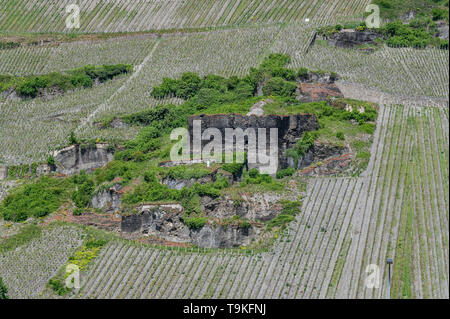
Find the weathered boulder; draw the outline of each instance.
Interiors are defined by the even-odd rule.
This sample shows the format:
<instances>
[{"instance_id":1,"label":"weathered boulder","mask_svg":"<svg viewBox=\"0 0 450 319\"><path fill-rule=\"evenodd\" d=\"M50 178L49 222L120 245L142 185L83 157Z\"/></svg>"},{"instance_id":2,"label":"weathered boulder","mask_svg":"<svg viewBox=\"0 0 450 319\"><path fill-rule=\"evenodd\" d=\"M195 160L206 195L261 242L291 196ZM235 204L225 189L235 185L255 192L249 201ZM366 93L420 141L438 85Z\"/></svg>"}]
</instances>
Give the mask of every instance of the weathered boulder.
<instances>
[{"instance_id":1,"label":"weathered boulder","mask_svg":"<svg viewBox=\"0 0 450 319\"><path fill-rule=\"evenodd\" d=\"M89 172L95 169L103 166L114 159L114 151L110 149L108 144L97 144L93 145L73 145L65 148L54 153L54 157L56 162L56 172L68 175L72 175L78 173L82 170Z\"/></svg>"},{"instance_id":2,"label":"weathered boulder","mask_svg":"<svg viewBox=\"0 0 450 319\"><path fill-rule=\"evenodd\" d=\"M375 44L374 40L381 37L381 35L377 33L370 31L357 31L350 29L346 29L339 32L333 34L328 38L328 43L333 46L345 48L353 48L360 45L369 44Z\"/></svg>"},{"instance_id":3,"label":"weathered boulder","mask_svg":"<svg viewBox=\"0 0 450 319\"><path fill-rule=\"evenodd\" d=\"M116 212L120 209L121 205L121 199L122 195L118 192L123 188L118 183L106 189L103 189L94 194L91 200L92 207L100 209L104 212Z\"/></svg>"}]
</instances>

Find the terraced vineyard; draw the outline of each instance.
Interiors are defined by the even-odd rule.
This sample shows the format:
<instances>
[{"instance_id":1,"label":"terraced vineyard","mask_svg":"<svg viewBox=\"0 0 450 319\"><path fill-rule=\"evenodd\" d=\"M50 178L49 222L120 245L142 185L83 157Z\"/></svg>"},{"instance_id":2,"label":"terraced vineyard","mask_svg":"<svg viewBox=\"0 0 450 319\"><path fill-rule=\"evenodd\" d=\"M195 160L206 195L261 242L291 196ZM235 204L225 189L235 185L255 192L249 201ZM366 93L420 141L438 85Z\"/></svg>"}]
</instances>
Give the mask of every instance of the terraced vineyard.
<instances>
[{"instance_id":1,"label":"terraced vineyard","mask_svg":"<svg viewBox=\"0 0 450 319\"><path fill-rule=\"evenodd\" d=\"M368 169L360 178L312 178L308 186L308 195L296 222L289 229L287 235L278 242L270 252L251 255L222 251L199 253L188 253L181 250L164 250L114 243L106 248L86 276L80 293L83 298L377 298L386 298L387 272L385 265L387 256L394 258L392 298L448 298L448 200L448 170L449 166L448 133L448 109L410 105L402 106L386 105L380 110L378 126ZM370 263L380 266L381 281L379 289L370 289L365 286L366 268Z\"/></svg>"},{"instance_id":2,"label":"terraced vineyard","mask_svg":"<svg viewBox=\"0 0 450 319\"><path fill-rule=\"evenodd\" d=\"M327 23L337 19L361 17L365 7L371 0L352 0L348 1L334 0L308 0L304 1L288 0L265 0L261 1L249 0L208 0L202 1L200 7L196 0L177 1L141 0L132 1L126 0L97 0L93 1L81 0L76 1L70 0L58 1L56 4L50 1L2 0L0 4L0 30L11 32L74 32L66 28L65 19L69 14L64 11L69 4L77 4L80 9L80 28L76 32L125 32L153 30L212 27L230 25L254 24L301 21L308 17L312 21Z\"/></svg>"},{"instance_id":3,"label":"terraced vineyard","mask_svg":"<svg viewBox=\"0 0 450 319\"><path fill-rule=\"evenodd\" d=\"M449 51L429 47L425 49L395 48L380 45L372 54L362 50L333 47L316 37L317 28L337 23L362 22L365 7L373 0L135 0L72 0L52 1L30 0L0 0L0 75L30 76L59 72L92 64L133 64L132 74L123 74L110 81L48 97L22 99L9 92L0 93L0 163L9 166L44 161L53 150L66 146L70 132L83 139L128 140L135 137L141 127L99 128L96 122L105 118L147 110L160 104L182 104L183 99L168 97L158 101L149 94L165 77L178 78L185 72L194 72L200 75L245 76L271 53L284 53L293 58L287 67L296 71L300 68L338 73L340 77L336 84L345 97L377 103L380 107L368 168L358 177L308 177L307 195L303 202L301 211L268 251L258 252L235 249L186 250L182 248L152 247L123 239L111 240L82 274L82 287L71 298L387 298L387 258L394 258L391 298L449 298ZM12 250L0 252L0 277L8 288L11 298L55 298L54 291L44 288L90 234L72 225L58 223L42 227L42 235ZM80 29L66 29L67 6L74 3L80 6ZM0 228L0 240L18 234L29 222L12 224L3 219ZM25 179L0 181L0 203L14 186L34 180ZM367 288L368 269L374 265L379 266L381 282L378 288ZM8 40L22 42L8 49ZM53 40L42 43L36 40L47 36Z\"/></svg>"},{"instance_id":4,"label":"terraced vineyard","mask_svg":"<svg viewBox=\"0 0 450 319\"><path fill-rule=\"evenodd\" d=\"M12 298L38 298L40 293L48 281L66 262L71 255L82 243L82 233L79 229L68 226L55 226L43 230L40 238L34 240L25 246L21 246L12 251L9 251L4 254L0 253L0 275L5 283L9 288L9 296Z\"/></svg>"},{"instance_id":5,"label":"terraced vineyard","mask_svg":"<svg viewBox=\"0 0 450 319\"><path fill-rule=\"evenodd\" d=\"M79 67L86 64L119 63L134 63L136 70L131 78L121 78L90 89L72 92L48 101L39 98L30 101L5 99L0 100L0 137L0 159L9 164L22 164L45 159L50 151L64 145L70 131L75 130L82 137L132 138L137 132L135 128L111 130L99 130L94 126L88 124L105 116L129 113L146 109L160 103L149 95L152 86L159 83L164 76L175 77L186 71L192 71L204 75L212 73L228 76L246 74L251 67L256 65L270 52L288 53L293 57L292 68L305 67L337 72L343 76L342 82L362 84L375 90L375 95L379 96L381 91L415 100L418 95L444 100L448 94L448 51L432 49L421 50L384 48L370 55L351 50L314 45L305 53L314 32L313 25L298 23L283 26L250 27L157 38L150 36L127 37L122 39L65 43L53 46L23 47L0 51L1 60L7 62L0 65L0 73L13 73L19 75L46 73ZM180 102L174 100L164 102Z\"/></svg>"}]
</instances>

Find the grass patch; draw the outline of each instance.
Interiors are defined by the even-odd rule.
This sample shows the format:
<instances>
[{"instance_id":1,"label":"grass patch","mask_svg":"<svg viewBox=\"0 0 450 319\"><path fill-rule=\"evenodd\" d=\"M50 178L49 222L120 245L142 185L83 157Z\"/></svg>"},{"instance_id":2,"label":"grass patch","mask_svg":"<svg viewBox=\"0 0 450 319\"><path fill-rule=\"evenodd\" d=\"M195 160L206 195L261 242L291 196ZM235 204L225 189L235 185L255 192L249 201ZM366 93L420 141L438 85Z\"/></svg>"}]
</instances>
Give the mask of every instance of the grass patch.
<instances>
[{"instance_id":1,"label":"grass patch","mask_svg":"<svg viewBox=\"0 0 450 319\"><path fill-rule=\"evenodd\" d=\"M19 233L4 239L0 243L0 253L4 253L8 251L14 250L19 247L29 243L33 240L39 238L41 235L41 228L36 225L31 224L23 226Z\"/></svg>"}]
</instances>

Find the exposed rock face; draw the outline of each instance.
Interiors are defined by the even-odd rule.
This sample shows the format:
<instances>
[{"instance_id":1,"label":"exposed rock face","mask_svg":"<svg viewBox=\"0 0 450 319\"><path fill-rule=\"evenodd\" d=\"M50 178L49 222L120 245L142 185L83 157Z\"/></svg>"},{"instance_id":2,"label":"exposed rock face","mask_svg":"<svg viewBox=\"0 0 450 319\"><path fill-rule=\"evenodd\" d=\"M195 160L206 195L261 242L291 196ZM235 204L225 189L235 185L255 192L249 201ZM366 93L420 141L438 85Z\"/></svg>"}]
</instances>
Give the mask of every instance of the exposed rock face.
<instances>
[{"instance_id":1,"label":"exposed rock face","mask_svg":"<svg viewBox=\"0 0 450 319\"><path fill-rule=\"evenodd\" d=\"M48 164L40 164L36 169L36 175L39 176L47 175L51 173L52 169Z\"/></svg>"},{"instance_id":2,"label":"exposed rock face","mask_svg":"<svg viewBox=\"0 0 450 319\"><path fill-rule=\"evenodd\" d=\"M237 225L224 225L208 223L200 229L193 230L188 228L184 223L182 219L184 211L183 207L178 204L167 204L165 205L144 205L138 208L137 213L122 216L121 230L124 235L131 238L140 236L144 234L154 236L168 241L182 243L191 243L200 247L213 248L236 247L243 245L248 245L259 232L258 228L251 225L248 227L241 227ZM207 207L206 212L209 217L227 218L239 214L243 217L253 217L252 219L266 220L274 218L282 210L278 206L271 212L268 205L266 211L257 209L257 205L245 204L240 203L241 207L233 205L233 201L228 200L220 201L207 200L202 200Z\"/></svg>"},{"instance_id":3,"label":"exposed rock face","mask_svg":"<svg viewBox=\"0 0 450 319\"><path fill-rule=\"evenodd\" d=\"M438 21L436 24L437 27L439 31L439 38L443 39L444 40L448 40L449 38L449 25L444 21Z\"/></svg>"},{"instance_id":4,"label":"exposed rock face","mask_svg":"<svg viewBox=\"0 0 450 319\"><path fill-rule=\"evenodd\" d=\"M2 180L6 180L8 177L8 167L3 165L1 165L0 168L0 181Z\"/></svg>"},{"instance_id":5,"label":"exposed rock face","mask_svg":"<svg viewBox=\"0 0 450 319\"><path fill-rule=\"evenodd\" d=\"M180 190L185 187L190 187L195 183L205 184L214 182L213 181L213 176L209 175L204 177L196 179L195 178L187 179L176 179L169 177L165 178L160 182L163 184L168 186L168 188L173 189Z\"/></svg>"},{"instance_id":6,"label":"exposed rock face","mask_svg":"<svg viewBox=\"0 0 450 319\"><path fill-rule=\"evenodd\" d=\"M329 45L345 48L353 48L356 46L367 44L375 44L374 40L382 36L374 32L366 31L344 30L342 31L331 35L328 40Z\"/></svg>"},{"instance_id":7,"label":"exposed rock face","mask_svg":"<svg viewBox=\"0 0 450 319\"><path fill-rule=\"evenodd\" d=\"M251 227L249 228L242 228L235 226L216 226L206 225L199 230L193 231L191 233L192 243L200 247L209 248L222 248L237 247L250 244L252 239L255 235L255 229Z\"/></svg>"},{"instance_id":8,"label":"exposed rock face","mask_svg":"<svg viewBox=\"0 0 450 319\"><path fill-rule=\"evenodd\" d=\"M236 215L241 218L253 221L258 221L262 222L270 220L276 217L282 211L282 207L279 203L280 197L276 195L267 193L263 194L255 194L251 196L247 196L243 195L243 200L235 201L228 197L216 199L212 199L208 197L203 197L201 201L201 205L207 216L215 217L221 219L230 218Z\"/></svg>"},{"instance_id":9,"label":"exposed rock face","mask_svg":"<svg viewBox=\"0 0 450 319\"><path fill-rule=\"evenodd\" d=\"M329 158L336 157L349 152L346 148L336 146L332 146L315 142L313 147L301 158L298 161L298 165L297 169L302 169L307 167L316 162L323 161Z\"/></svg>"},{"instance_id":10,"label":"exposed rock face","mask_svg":"<svg viewBox=\"0 0 450 319\"><path fill-rule=\"evenodd\" d=\"M111 187L107 189L102 190L95 194L91 200L92 207L100 209L104 212L116 212L120 209L121 203L121 195L119 192L122 188L120 184L116 184Z\"/></svg>"},{"instance_id":11,"label":"exposed rock face","mask_svg":"<svg viewBox=\"0 0 450 319\"><path fill-rule=\"evenodd\" d=\"M68 175L72 175L78 173L82 170L89 172L95 169L103 166L114 159L114 152L108 148L108 144L98 144L94 145L83 146L77 145L73 145L55 152L54 157L57 163L56 168L56 172Z\"/></svg>"},{"instance_id":12,"label":"exposed rock face","mask_svg":"<svg viewBox=\"0 0 450 319\"><path fill-rule=\"evenodd\" d=\"M264 108L263 110L264 105L268 103L272 103L274 101L271 99L266 99L268 100L263 100L256 103L252 106L250 110L247 114L247 116L253 115L258 116L263 116L264 114Z\"/></svg>"},{"instance_id":13,"label":"exposed rock face","mask_svg":"<svg viewBox=\"0 0 450 319\"><path fill-rule=\"evenodd\" d=\"M333 83L298 83L297 86L297 92L296 90L297 95L296 99L302 102L309 102L326 101L330 97L339 97L343 98L344 96L337 86Z\"/></svg>"},{"instance_id":14,"label":"exposed rock face","mask_svg":"<svg viewBox=\"0 0 450 319\"><path fill-rule=\"evenodd\" d=\"M191 138L191 146L195 136L194 127L194 121L201 121L201 133L210 128L216 129L220 132L222 140L222 149L224 150L227 143L234 145L234 151L241 152L248 152L250 147L254 147L258 148L256 141L260 141L259 129L265 128L266 152L267 156L271 148L270 141L270 129L276 129L278 133L278 168L282 167L286 167L287 160L285 156L285 150L293 146L301 137L304 131L318 130L318 121L314 114L303 114L284 116L277 115L257 116L254 115L248 116L237 114L216 114L214 115L205 115L193 116L188 119L188 128ZM253 129L256 140L253 142L249 139L249 135L245 135L243 149L238 144L229 133L226 135L226 129L242 129L244 132L248 129ZM265 165L255 164L251 166L249 163L249 168L257 167L262 173L261 168ZM212 139L202 141L202 146L208 144Z\"/></svg>"},{"instance_id":15,"label":"exposed rock face","mask_svg":"<svg viewBox=\"0 0 450 319\"><path fill-rule=\"evenodd\" d=\"M144 205L138 208L138 213L126 216L122 216L121 229L122 233L129 233L155 235L156 236L163 239L174 242L191 242L190 234L191 232L189 228L183 223L182 218L184 210L182 206L177 204L170 204L166 205Z\"/></svg>"},{"instance_id":16,"label":"exposed rock face","mask_svg":"<svg viewBox=\"0 0 450 319\"><path fill-rule=\"evenodd\" d=\"M315 72L310 71L306 74L302 76L298 79L300 81L297 83L326 83L331 84L338 80L338 75L336 74Z\"/></svg>"}]
</instances>

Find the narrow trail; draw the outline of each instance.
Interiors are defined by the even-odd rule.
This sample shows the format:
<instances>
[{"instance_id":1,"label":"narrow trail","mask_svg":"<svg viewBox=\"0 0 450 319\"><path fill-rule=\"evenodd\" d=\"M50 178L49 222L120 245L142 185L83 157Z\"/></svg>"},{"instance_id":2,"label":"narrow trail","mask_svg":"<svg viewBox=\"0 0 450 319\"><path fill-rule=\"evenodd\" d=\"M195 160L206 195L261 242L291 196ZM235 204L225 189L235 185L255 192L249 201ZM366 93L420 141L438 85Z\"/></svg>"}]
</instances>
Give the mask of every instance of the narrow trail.
<instances>
[{"instance_id":1,"label":"narrow trail","mask_svg":"<svg viewBox=\"0 0 450 319\"><path fill-rule=\"evenodd\" d=\"M131 76L126 80L124 84L117 89L107 100L102 103L92 112L85 118L75 130L76 133L83 129L86 125L90 124L92 120L98 113L107 109L110 105L112 100L128 87L131 82L138 76L143 68L153 56L154 53L158 47L161 40L158 40L153 47L149 54L145 58L142 63L135 67L135 69Z\"/></svg>"}]
</instances>

